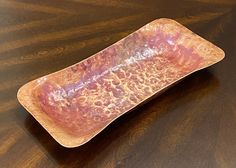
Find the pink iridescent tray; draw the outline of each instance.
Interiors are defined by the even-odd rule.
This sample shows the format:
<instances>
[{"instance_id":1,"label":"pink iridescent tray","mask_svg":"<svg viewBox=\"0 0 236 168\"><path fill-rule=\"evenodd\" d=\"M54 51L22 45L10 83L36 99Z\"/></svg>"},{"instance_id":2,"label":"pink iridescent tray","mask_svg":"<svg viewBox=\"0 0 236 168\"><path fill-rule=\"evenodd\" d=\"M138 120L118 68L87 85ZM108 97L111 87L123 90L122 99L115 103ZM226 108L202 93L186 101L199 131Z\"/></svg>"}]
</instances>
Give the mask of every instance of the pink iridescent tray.
<instances>
[{"instance_id":1,"label":"pink iridescent tray","mask_svg":"<svg viewBox=\"0 0 236 168\"><path fill-rule=\"evenodd\" d=\"M158 19L146 25L123 39L92 56L76 64L51 74L39 78L28 83L19 89L17 96L19 101L48 132L62 145L66 147L76 147L82 145L90 140L116 119L146 100L156 95L171 85L192 73L196 71L207 67L221 60L224 56L224 52L219 48L195 34L175 21L168 19Z\"/></svg>"}]
</instances>

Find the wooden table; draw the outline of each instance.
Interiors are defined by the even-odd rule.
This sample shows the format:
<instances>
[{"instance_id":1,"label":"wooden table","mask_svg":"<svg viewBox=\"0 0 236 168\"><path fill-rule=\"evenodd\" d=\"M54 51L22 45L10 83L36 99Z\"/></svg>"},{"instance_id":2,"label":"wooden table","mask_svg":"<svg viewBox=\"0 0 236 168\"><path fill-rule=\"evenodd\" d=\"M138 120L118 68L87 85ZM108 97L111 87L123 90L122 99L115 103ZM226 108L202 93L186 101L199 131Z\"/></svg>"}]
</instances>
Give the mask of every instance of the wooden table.
<instances>
[{"instance_id":1,"label":"wooden table","mask_svg":"<svg viewBox=\"0 0 236 168\"><path fill-rule=\"evenodd\" d=\"M53 0L49 1L27 0L0 0L0 167L56 167L141 168L163 167L168 168L178 167L183 168L209 168L213 167L226 168L236 168L236 34L236 0L188 0L184 1L174 0L83 0L71 0L65 1ZM184 80L157 98L122 117L116 121L88 143L78 148L68 149L59 145L16 100L16 93L19 87L28 81L71 65L112 44L147 23L159 17L166 17L175 19L203 37L221 47L226 52L226 58L218 64L194 74Z\"/></svg>"}]
</instances>

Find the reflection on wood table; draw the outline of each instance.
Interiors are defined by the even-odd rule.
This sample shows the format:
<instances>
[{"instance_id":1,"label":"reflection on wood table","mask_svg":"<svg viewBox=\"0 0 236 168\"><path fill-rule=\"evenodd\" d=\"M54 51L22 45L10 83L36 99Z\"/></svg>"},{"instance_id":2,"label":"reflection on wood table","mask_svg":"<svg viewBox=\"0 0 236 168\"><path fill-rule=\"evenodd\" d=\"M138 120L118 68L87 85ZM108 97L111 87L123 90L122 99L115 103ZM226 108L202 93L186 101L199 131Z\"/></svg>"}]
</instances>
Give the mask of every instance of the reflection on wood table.
<instances>
[{"instance_id":1,"label":"reflection on wood table","mask_svg":"<svg viewBox=\"0 0 236 168\"><path fill-rule=\"evenodd\" d=\"M195 167L207 168L211 167L236 168L236 76L235 72L236 60L236 19L236 0L190 0L186 1L168 0L121 0L71 0L65 1L53 0L49 1L25 0L0 0L0 167L102 167L106 168L121 167L129 168L138 167L178 167L182 168ZM119 40L149 22L160 17L173 18L198 34L222 48L226 54L225 60L205 70L195 73L150 102L127 114L116 121L88 143L78 148L68 149L59 145L16 100L16 93L19 87L31 80L44 75L66 67L82 60Z\"/></svg>"}]
</instances>

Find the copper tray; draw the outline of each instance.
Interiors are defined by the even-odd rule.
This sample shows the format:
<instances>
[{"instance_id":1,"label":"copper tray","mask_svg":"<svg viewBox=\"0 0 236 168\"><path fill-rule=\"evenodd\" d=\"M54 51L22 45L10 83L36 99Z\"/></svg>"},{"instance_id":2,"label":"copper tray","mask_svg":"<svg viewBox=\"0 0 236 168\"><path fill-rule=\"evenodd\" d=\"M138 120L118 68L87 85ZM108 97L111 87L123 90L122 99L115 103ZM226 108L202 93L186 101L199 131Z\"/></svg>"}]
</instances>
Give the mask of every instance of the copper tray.
<instances>
[{"instance_id":1,"label":"copper tray","mask_svg":"<svg viewBox=\"0 0 236 168\"><path fill-rule=\"evenodd\" d=\"M195 34L183 26L173 20L167 19L158 19L144 26L135 32L105 49L86 59L78 63L61 70L29 82L19 89L17 96L19 101L40 124L62 145L66 147L76 147L82 145L90 140L116 119L145 101L154 96L181 79L196 71L207 67L219 61L224 58L224 52L219 48Z\"/></svg>"}]
</instances>

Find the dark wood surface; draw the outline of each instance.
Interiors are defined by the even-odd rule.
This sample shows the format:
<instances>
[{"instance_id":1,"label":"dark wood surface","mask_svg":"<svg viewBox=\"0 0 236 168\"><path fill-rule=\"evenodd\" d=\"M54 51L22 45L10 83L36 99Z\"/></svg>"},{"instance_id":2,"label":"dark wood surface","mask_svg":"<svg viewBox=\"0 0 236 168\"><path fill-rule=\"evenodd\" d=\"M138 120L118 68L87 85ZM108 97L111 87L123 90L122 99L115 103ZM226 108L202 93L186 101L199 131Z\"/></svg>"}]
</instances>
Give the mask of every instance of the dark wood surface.
<instances>
[{"instance_id":1,"label":"dark wood surface","mask_svg":"<svg viewBox=\"0 0 236 168\"><path fill-rule=\"evenodd\" d=\"M55 0L48 1L28 0L0 0L0 167L58 167L141 168L150 168L154 167L169 168L177 167L182 168L236 168L236 162L236 34L236 0L188 0L184 1L172 0L76 0L63 1ZM220 63L190 76L155 99L135 110L121 117L88 143L78 148L68 149L61 146L36 122L18 102L16 98L16 93L19 87L29 81L36 78L63 68L75 63L108 46L149 22L159 17L166 17L175 19L198 34L222 48L226 54L226 58Z\"/></svg>"}]
</instances>

